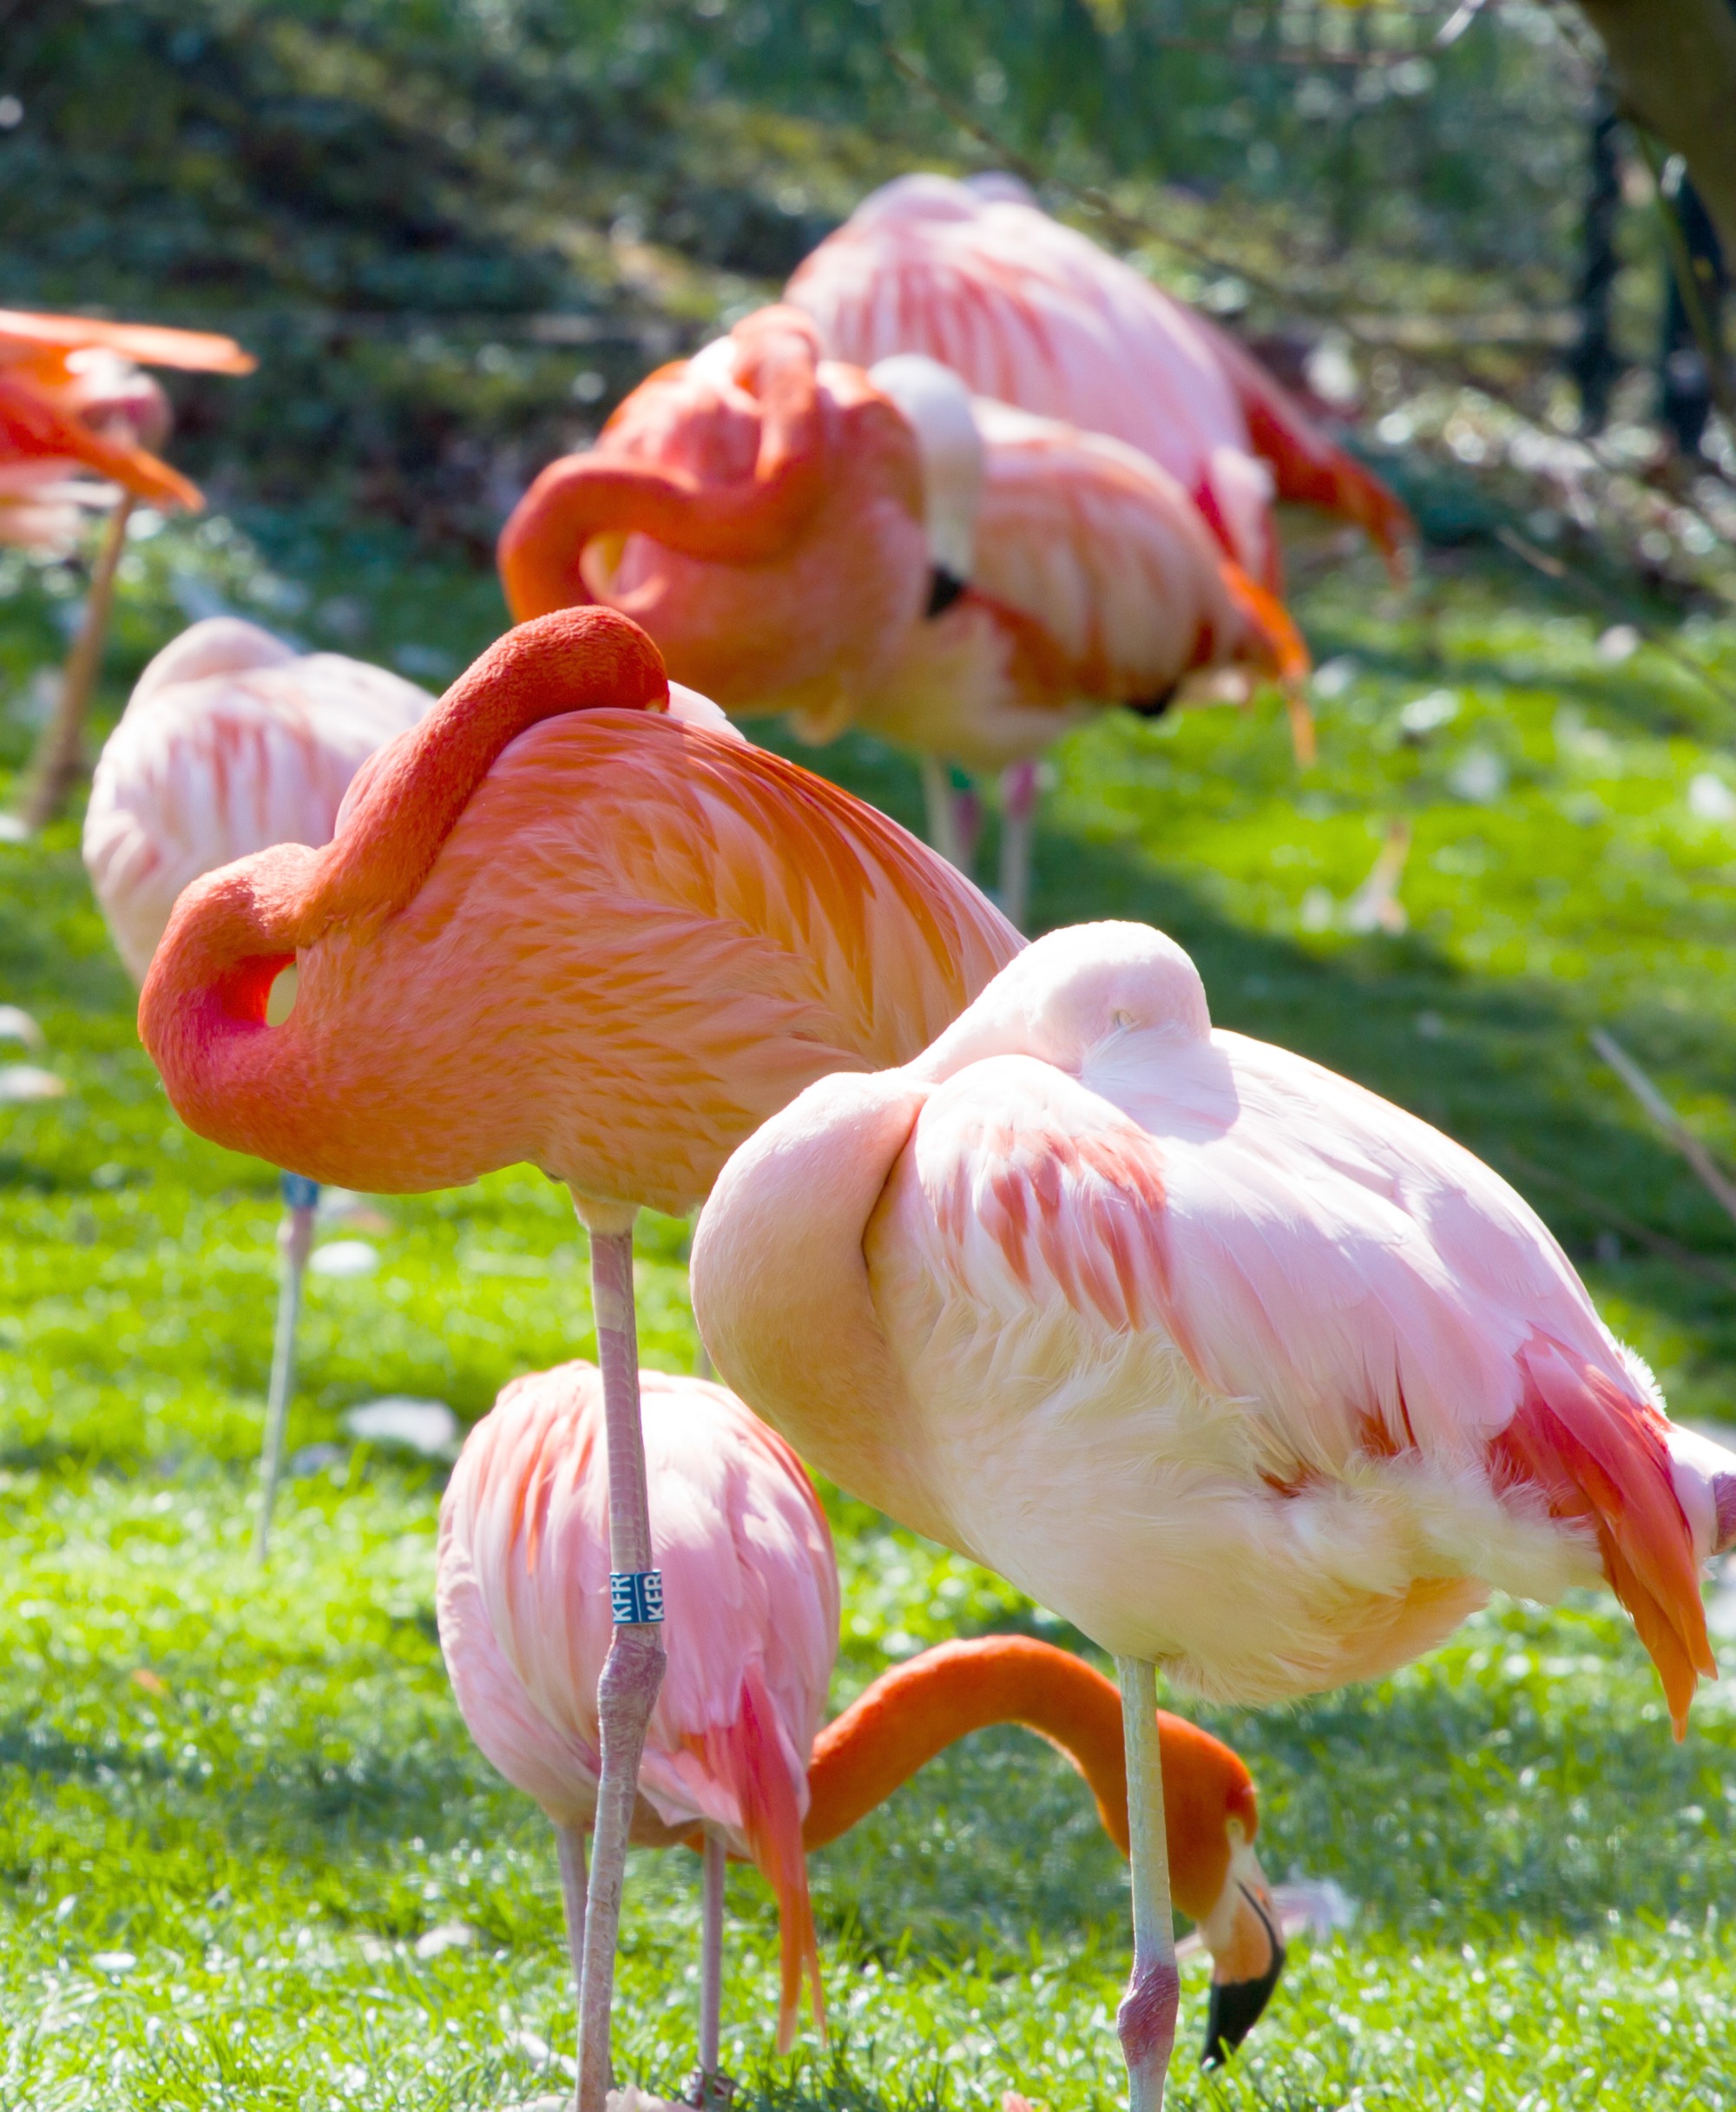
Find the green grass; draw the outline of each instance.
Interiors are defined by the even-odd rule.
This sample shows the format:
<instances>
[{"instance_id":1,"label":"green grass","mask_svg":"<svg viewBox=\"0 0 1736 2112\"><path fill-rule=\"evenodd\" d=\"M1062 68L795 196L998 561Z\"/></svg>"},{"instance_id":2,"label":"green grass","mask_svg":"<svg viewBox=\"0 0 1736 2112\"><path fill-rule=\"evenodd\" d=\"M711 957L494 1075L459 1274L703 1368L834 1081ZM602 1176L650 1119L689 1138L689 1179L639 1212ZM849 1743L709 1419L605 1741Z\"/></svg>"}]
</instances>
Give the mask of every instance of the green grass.
<instances>
[{"instance_id":1,"label":"green grass","mask_svg":"<svg viewBox=\"0 0 1736 2112\"><path fill-rule=\"evenodd\" d=\"M247 1557L272 1304L275 1201L270 1174L182 1133L135 1042L129 992L88 898L69 823L30 848L0 847L0 997L38 1017L67 1096L0 1111L0 2106L496 2108L554 2087L572 2038L552 1846L542 1821L473 1751L445 1688L431 1614L437 1471L360 1447L289 1484L270 1571ZM1736 781L1736 629L1677 634L1706 681L1652 647L1616 665L1595 650L1606 622L1504 562L1436 555L1423 590L1397 598L1362 560L1310 572L1299 602L1322 661L1322 767L1299 781L1275 714L1195 714L1154 727L1110 719L1062 749L1037 848L1040 920L1121 913L1161 921L1197 953L1220 1019L1307 1049L1436 1119L1513 1174L1570 1246L1608 1315L1653 1359L1682 1412L1729 1415L1736 1342L1731 1287L1611 1230L1612 1213L1736 1275L1736 1232L1643 1126L1585 1043L1590 1023L1610 1022L1717 1145L1730 1147L1736 831L1689 806L1697 775ZM1711 1689L1679 1748L1628 1624L1601 1599L1548 1615L1502 1605L1399 1678L1285 1712L1214 1714L1260 1781L1268 1868L1336 1876L1363 1905L1349 1939L1299 1951L1266 2023L1222 2079L1177 2065L1181 2107L1715 2108L1736 2101L1736 1950L1723 1918L1736 1884L1736 1681ZM1062 2111L1117 2102L1113 2010L1126 1965L1124 1878L1069 1769L1012 1732L971 1740L814 1864L835 2039L779 2063L769 2045L775 1927L759 1880L733 1876L727 2061L768 2107L990 2106L1012 2084ZM312 1281L291 1446L337 1442L344 1407L385 1392L438 1397L473 1419L511 1374L592 1349L582 1240L557 1192L523 1168L461 1194L385 1201L372 1276ZM490 583L437 570L389 543L261 519L253 544L209 529L163 530L129 559L108 703L189 602L213 595L382 657L420 647L429 674L462 664L496 620ZM1067 1634L997 1582L833 1497L847 1594L840 1701L890 1659L947 1634L1023 1624ZM625 2071L668 2089L691 2062L698 1922L694 1861L681 1852L635 1860L618 2017ZM13 568L0 615L0 760L15 769L29 747L29 676L57 652L68 587ZM691 1366L683 1225L648 1221L638 1272L647 1361ZM1414 826L1402 938L1347 932L1341 915L1397 814ZM917 787L900 760L857 741L822 760L910 819ZM1197 1967L1184 1989L1190 2040L1204 2011Z\"/></svg>"}]
</instances>

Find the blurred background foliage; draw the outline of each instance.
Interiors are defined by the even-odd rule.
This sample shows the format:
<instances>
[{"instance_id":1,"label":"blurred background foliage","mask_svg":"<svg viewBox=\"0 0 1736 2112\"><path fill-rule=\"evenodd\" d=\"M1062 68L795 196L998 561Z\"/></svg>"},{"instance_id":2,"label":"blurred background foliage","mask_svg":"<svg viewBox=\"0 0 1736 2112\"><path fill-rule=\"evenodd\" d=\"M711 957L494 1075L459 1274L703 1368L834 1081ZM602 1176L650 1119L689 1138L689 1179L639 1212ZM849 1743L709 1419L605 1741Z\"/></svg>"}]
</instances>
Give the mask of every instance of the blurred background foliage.
<instances>
[{"instance_id":1,"label":"blurred background foliage","mask_svg":"<svg viewBox=\"0 0 1736 2112\"><path fill-rule=\"evenodd\" d=\"M1646 424L1665 271L1647 171L1626 148L1616 214L1615 342L1623 366L1606 444L1579 445L1570 358L1598 59L1571 9L1512 0L1441 43L1453 9L1433 0L1359 9L1315 0L0 0L0 271L13 304L100 307L232 329L262 358L249 383L179 384L184 456L220 504L369 509L480 558L527 476L559 448L583 443L648 365L686 350L766 296L871 185L910 167L1033 162L1049 202L1247 332L1291 378L1375 435L1437 538L1462 542L1530 513L1529 541L1610 543L1661 584L1714 586L1733 459L1671 472ZM1117 212L1082 211L1080 188L1102 184Z\"/></svg>"}]
</instances>

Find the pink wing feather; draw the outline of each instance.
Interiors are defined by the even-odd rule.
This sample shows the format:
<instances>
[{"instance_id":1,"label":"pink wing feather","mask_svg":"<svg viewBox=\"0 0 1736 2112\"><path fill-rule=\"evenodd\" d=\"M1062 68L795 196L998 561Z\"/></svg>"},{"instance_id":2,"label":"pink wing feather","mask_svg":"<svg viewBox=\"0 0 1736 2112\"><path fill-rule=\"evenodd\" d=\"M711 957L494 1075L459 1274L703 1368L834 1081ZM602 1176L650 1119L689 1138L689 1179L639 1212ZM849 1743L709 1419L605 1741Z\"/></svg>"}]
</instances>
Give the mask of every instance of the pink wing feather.
<instances>
[{"instance_id":1,"label":"pink wing feather","mask_svg":"<svg viewBox=\"0 0 1736 2112\"><path fill-rule=\"evenodd\" d=\"M957 371L975 392L1127 442L1162 465L1196 501L1237 561L1266 586L1277 586L1277 549L1257 455L1276 470L1278 495L1338 511L1365 526L1391 556L1409 517L1382 484L1318 428L1292 396L1233 339L1088 240L1030 204L983 196L941 177L904 178L873 194L797 269L786 297L813 317L832 354L865 365L898 352L923 352Z\"/></svg>"},{"instance_id":2,"label":"pink wing feather","mask_svg":"<svg viewBox=\"0 0 1736 2112\"><path fill-rule=\"evenodd\" d=\"M804 1971L823 2023L818 1954L801 1843L808 1763L836 1653L840 1602L829 1531L810 1482L789 1449L720 1385L644 1370L641 1380L654 1553L664 1580L668 1659L641 1766L640 1789L671 1827L714 1824L763 1872L779 1898L783 1966L779 2042L788 2043ZM442 1508L438 1604L442 1641L462 1711L489 1759L562 1823L589 1825L597 1769L596 1686L610 1638L608 1524L601 1378L593 1366L575 1362L514 1382L468 1440Z\"/></svg>"},{"instance_id":3,"label":"pink wing feather","mask_svg":"<svg viewBox=\"0 0 1736 2112\"><path fill-rule=\"evenodd\" d=\"M1055 1301L1111 1332L1161 1329L1213 1394L1250 1402L1279 1444L1270 1483L1278 1490L1343 1471L1358 1454L1421 1453L1450 1467L1469 1465L1595 1533L1608 1576L1657 1664L1680 1734L1699 1673L1712 1673L1691 1531L1674 1484L1667 1421L1646 1395L1548 1229L1493 1171L1424 1123L1333 1074L1266 1044L1221 1033L1166 1048L1149 1065L1092 1083L1023 1055L990 1056L937 1089L917 1124L915 1163L939 1243L929 1260L993 1311Z\"/></svg>"},{"instance_id":4,"label":"pink wing feather","mask_svg":"<svg viewBox=\"0 0 1736 2112\"><path fill-rule=\"evenodd\" d=\"M128 968L141 980L178 895L194 878L279 842L320 845L330 840L345 791L361 762L419 718L432 701L425 692L385 669L335 655L300 655L256 625L217 617L194 626L166 647L146 668L95 768L83 835L83 857L99 900Z\"/></svg>"},{"instance_id":5,"label":"pink wing feather","mask_svg":"<svg viewBox=\"0 0 1736 2112\"><path fill-rule=\"evenodd\" d=\"M1120 442L979 398L974 407L985 444L986 477L977 531L972 589L1036 623L1060 658L1056 686L1067 696L1138 701L1163 695L1188 669L1246 658L1277 657L1233 582L1233 575L1184 490L1148 457Z\"/></svg>"}]
</instances>

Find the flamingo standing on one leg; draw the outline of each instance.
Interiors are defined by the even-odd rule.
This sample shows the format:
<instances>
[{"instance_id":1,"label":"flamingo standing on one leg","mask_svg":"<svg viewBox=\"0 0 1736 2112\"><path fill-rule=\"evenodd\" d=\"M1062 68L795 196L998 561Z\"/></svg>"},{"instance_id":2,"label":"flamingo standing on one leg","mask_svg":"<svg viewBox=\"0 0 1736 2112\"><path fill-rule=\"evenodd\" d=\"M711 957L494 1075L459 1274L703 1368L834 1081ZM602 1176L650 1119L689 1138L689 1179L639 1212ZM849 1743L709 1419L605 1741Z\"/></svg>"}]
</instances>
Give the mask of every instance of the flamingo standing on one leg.
<instances>
[{"instance_id":1,"label":"flamingo standing on one leg","mask_svg":"<svg viewBox=\"0 0 1736 2112\"><path fill-rule=\"evenodd\" d=\"M39 828L56 814L79 767L84 719L99 668L115 582L132 506L141 498L163 506L196 510L204 503L197 488L149 451L162 444L171 424L168 398L138 364L238 374L252 372L256 362L228 337L69 316L0 312L0 540L63 553L76 542L78 505L113 501L109 523L95 562L83 621L68 661L55 712L37 747L25 818L28 827Z\"/></svg>"},{"instance_id":2,"label":"flamingo standing on one leg","mask_svg":"<svg viewBox=\"0 0 1736 2112\"><path fill-rule=\"evenodd\" d=\"M838 1644L838 1582L828 1528L808 1477L788 1447L723 1388L705 1381L643 1371L641 1385L654 1553L675 1622L667 1677L649 1723L632 1832L641 1845L700 1844L705 1862L699 2068L688 2096L701 2107L729 2097L719 2061L725 1855L753 1859L779 1896L783 1958L776 2043L789 2049L805 1975L822 2030L824 2010L805 1852L839 1837L937 1753L971 1731L1008 1721L1030 1726L1063 1750L1092 1786L1106 1830L1128 1852L1127 1798L1119 1705L1114 1685L1074 1656L1029 1638L1003 1636L940 1645L886 1673L816 1738ZM461 1710L479 1745L501 1772L543 1806L556 1829L573 1971L582 1968L586 1837L595 1822L599 1779L596 1681L607 1652L608 1500L602 1378L594 1366L577 1362L514 1381L467 1441L442 1505L437 1598L442 1646ZM1214 1964L1206 2057L1218 2061L1246 2034L1269 1998L1283 1964L1280 1911L1252 1847L1259 1816L1251 1777L1235 1753L1194 1726L1160 1713L1168 1843L1177 1905L1200 1924Z\"/></svg>"},{"instance_id":3,"label":"flamingo standing on one leg","mask_svg":"<svg viewBox=\"0 0 1736 2112\"><path fill-rule=\"evenodd\" d=\"M1137 2112L1160 2106L1176 2012L1158 1753L1149 1734L1154 1662L1185 1687L1245 1701L1274 1701L1387 1673L1438 1642L1495 1587L1542 1601L1600 1577L1616 1590L1658 1667L1679 1735L1699 1676L1713 1671L1696 1564L1736 1539L1736 1457L1668 1423L1650 1372L1606 1330L1563 1253L1523 1201L1474 1157L1417 1119L1299 1056L1212 1026L1197 970L1173 941L1141 925L1107 924L1055 932L1024 951L915 1064L875 1077L822 1081L765 1127L724 1169L700 1223L691 1267L696 1314L719 1370L807 1459L906 1523L988 1563L1077 1624L1117 1658L1125 1705L1133 1834L1134 1967L1120 2022Z\"/></svg>"},{"instance_id":4,"label":"flamingo standing on one leg","mask_svg":"<svg viewBox=\"0 0 1736 2112\"><path fill-rule=\"evenodd\" d=\"M390 671L334 654L302 655L255 624L220 616L196 623L160 650L143 672L96 765L83 830L83 859L118 951L135 980L141 983L180 892L199 876L280 842L319 845L330 840L345 793L365 758L418 720L433 699ZM283 1265L265 1431L255 1555L266 1557L295 1366L295 1337L303 1280L313 1235L317 1188L296 1176L285 1176L285 1215L279 1239Z\"/></svg>"},{"instance_id":5,"label":"flamingo standing on one leg","mask_svg":"<svg viewBox=\"0 0 1736 2112\"><path fill-rule=\"evenodd\" d=\"M181 898L143 988L140 1029L179 1112L200 1133L319 1178L371 1190L429 1190L528 1159L568 1186L591 1235L594 1301L606 1394L614 1637L599 1690L601 1769L581 2002L581 2112L603 2112L614 1952L638 1759L664 1662L639 1429L631 1227L641 1205L682 1215L702 1199L728 1154L766 1116L826 1071L908 1061L1019 948L1019 938L968 883L895 825L831 784L743 742L709 701L669 686L655 648L638 627L611 611L587 609L526 624L493 646L423 720L362 767L325 849L279 846L196 882ZM265 1021L271 983L293 960L299 977L295 1006L280 1027Z\"/></svg>"},{"instance_id":6,"label":"flamingo standing on one leg","mask_svg":"<svg viewBox=\"0 0 1736 2112\"><path fill-rule=\"evenodd\" d=\"M655 373L618 409L595 451L552 464L534 483L502 532L499 563L509 605L519 619L595 599L622 609L651 631L674 671L740 715L787 711L806 738L826 740L856 722L911 747L924 760L932 839L957 864L967 854L950 826L940 757L1012 772L1006 804L1003 905L1016 924L1023 917L1036 756L1092 709L1121 703L1161 711L1187 675L1243 665L1288 680L1299 753L1312 754L1299 683L1307 654L1281 604L1221 554L1189 497L1158 464L1120 442L970 396L946 369L922 358L890 359L872 373L820 359L814 326L791 308L760 311L692 359Z\"/></svg>"}]
</instances>

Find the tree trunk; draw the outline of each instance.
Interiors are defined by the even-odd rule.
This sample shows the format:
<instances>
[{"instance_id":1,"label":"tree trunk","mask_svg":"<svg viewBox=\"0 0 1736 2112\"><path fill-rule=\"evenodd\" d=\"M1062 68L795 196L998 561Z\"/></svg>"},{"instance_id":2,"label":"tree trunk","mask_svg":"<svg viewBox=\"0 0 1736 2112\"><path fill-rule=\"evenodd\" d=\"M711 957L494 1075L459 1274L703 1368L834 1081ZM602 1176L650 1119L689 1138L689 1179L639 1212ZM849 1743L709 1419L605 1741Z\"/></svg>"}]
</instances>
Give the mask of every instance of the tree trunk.
<instances>
[{"instance_id":1,"label":"tree trunk","mask_svg":"<svg viewBox=\"0 0 1736 2112\"><path fill-rule=\"evenodd\" d=\"M1736 257L1736 10L1728 0L1580 0L1581 9L1605 44L1623 111L1684 157L1693 181L1719 233L1726 257Z\"/></svg>"}]
</instances>

